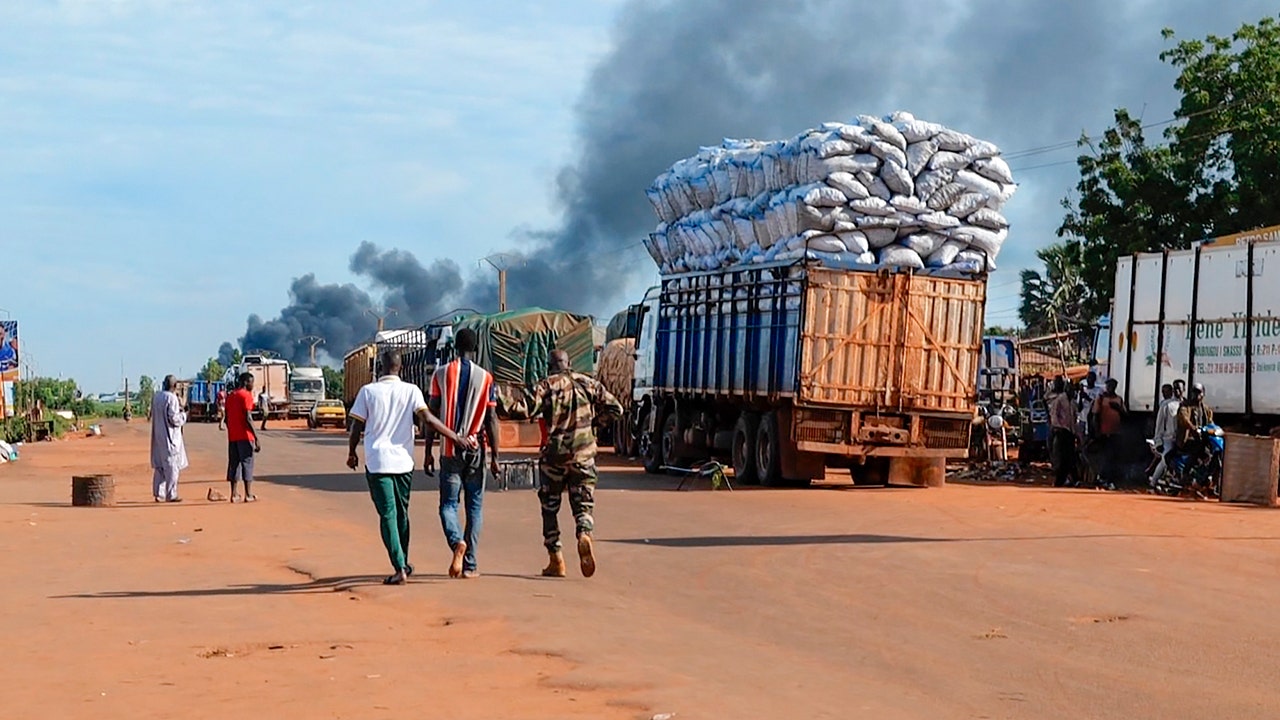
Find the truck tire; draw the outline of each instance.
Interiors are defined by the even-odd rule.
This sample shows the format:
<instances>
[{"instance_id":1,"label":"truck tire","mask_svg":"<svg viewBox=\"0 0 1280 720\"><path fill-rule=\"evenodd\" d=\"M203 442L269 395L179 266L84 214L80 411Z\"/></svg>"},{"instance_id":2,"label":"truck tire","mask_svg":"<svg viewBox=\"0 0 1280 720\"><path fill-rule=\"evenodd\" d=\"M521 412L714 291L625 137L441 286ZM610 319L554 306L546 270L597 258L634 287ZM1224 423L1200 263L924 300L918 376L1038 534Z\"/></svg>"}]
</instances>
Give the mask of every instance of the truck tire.
<instances>
[{"instance_id":1,"label":"truck tire","mask_svg":"<svg viewBox=\"0 0 1280 720\"><path fill-rule=\"evenodd\" d=\"M644 468L647 474L660 474L663 462L661 449L662 445L660 433L647 433L646 442L640 442L640 450L644 452ZM648 415L641 416L642 427L648 422Z\"/></svg>"},{"instance_id":2,"label":"truck tire","mask_svg":"<svg viewBox=\"0 0 1280 720\"><path fill-rule=\"evenodd\" d=\"M677 414L673 412L666 417L662 426L662 431L657 444L661 466L677 466L679 458L676 449L679 442L678 431L678 419Z\"/></svg>"},{"instance_id":3,"label":"truck tire","mask_svg":"<svg viewBox=\"0 0 1280 720\"><path fill-rule=\"evenodd\" d=\"M754 413L743 412L739 417L735 425L731 450L732 464L734 472L735 481L741 484L747 484L754 485L759 483L759 476L756 466L756 447L759 419Z\"/></svg>"},{"instance_id":4,"label":"truck tire","mask_svg":"<svg viewBox=\"0 0 1280 720\"><path fill-rule=\"evenodd\" d=\"M781 472L780 451L780 442L777 419L775 413L766 413L761 417L756 435L755 467L758 479L761 485L772 487L777 487L784 484Z\"/></svg>"}]
</instances>

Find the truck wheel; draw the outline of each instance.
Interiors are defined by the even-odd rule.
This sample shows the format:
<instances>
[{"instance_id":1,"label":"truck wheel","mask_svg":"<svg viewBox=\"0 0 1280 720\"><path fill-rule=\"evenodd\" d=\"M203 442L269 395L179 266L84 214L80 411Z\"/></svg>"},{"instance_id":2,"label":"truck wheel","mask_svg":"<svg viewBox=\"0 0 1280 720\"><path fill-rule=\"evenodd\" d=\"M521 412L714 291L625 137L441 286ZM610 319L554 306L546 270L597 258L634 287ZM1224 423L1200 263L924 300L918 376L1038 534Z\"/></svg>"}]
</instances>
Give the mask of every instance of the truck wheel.
<instances>
[{"instance_id":1,"label":"truck wheel","mask_svg":"<svg viewBox=\"0 0 1280 720\"><path fill-rule=\"evenodd\" d=\"M661 439L660 434L646 432L641 439L638 451L644 454L644 470L650 474L659 474L662 466ZM648 416L641 416L641 426L647 424Z\"/></svg>"},{"instance_id":2,"label":"truck wheel","mask_svg":"<svg viewBox=\"0 0 1280 720\"><path fill-rule=\"evenodd\" d=\"M755 468L760 484L772 487L783 485L780 460L780 441L776 417L774 413L766 413L761 418L756 436Z\"/></svg>"},{"instance_id":3,"label":"truck wheel","mask_svg":"<svg viewBox=\"0 0 1280 720\"><path fill-rule=\"evenodd\" d=\"M759 422L758 416L752 413L744 412L739 417L735 425L731 449L732 455L732 464L736 481L741 484L759 484L759 479L755 463L756 451L756 445Z\"/></svg>"},{"instance_id":4,"label":"truck wheel","mask_svg":"<svg viewBox=\"0 0 1280 720\"><path fill-rule=\"evenodd\" d=\"M666 417L663 424L658 446L659 457L663 466L675 466L679 463L676 448L679 441L677 428L678 422L677 414L673 412Z\"/></svg>"}]
</instances>

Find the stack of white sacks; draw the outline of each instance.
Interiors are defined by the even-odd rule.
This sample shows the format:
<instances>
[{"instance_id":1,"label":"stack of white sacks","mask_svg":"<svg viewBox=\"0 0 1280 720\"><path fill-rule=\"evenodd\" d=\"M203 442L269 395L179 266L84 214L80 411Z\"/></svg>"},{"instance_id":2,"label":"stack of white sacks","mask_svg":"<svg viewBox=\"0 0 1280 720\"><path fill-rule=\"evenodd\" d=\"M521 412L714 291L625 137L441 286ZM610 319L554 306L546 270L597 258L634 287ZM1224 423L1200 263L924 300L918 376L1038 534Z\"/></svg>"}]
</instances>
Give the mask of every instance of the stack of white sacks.
<instances>
[{"instance_id":1,"label":"stack of white sacks","mask_svg":"<svg viewBox=\"0 0 1280 720\"><path fill-rule=\"evenodd\" d=\"M900 112L882 119L861 115L854 124L829 123L785 141L726 140L720 147L704 148L693 158L681 160L656 179L647 194L661 222L645 245L663 273L718 269L744 263L808 258L914 269L933 268L975 272L990 271L1009 230L1001 211L1016 189L1009 167L994 144Z\"/></svg>"}]
</instances>

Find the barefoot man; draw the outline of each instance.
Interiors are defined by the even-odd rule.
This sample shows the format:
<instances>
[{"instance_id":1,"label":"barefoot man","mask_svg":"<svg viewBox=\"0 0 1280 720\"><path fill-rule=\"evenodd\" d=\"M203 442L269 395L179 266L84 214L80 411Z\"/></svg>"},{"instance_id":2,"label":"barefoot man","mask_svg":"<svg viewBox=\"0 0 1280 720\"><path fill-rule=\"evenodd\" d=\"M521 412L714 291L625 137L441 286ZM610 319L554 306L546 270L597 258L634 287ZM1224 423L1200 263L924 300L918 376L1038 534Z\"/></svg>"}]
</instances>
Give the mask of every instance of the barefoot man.
<instances>
[{"instance_id":1,"label":"barefoot man","mask_svg":"<svg viewBox=\"0 0 1280 720\"><path fill-rule=\"evenodd\" d=\"M495 476L499 473L497 399L493 376L475 363L479 339L473 329L463 328L457 334L454 346L461 357L436 370L433 376L429 404L431 410L463 436L481 438L477 451L465 451L446 441L442 443L439 512L445 537L453 556L449 571L449 577L475 578L479 576L476 555L481 528L487 446L489 468ZM465 500L465 527L458 524L459 499ZM434 433L427 433L427 463L431 462L431 450Z\"/></svg>"},{"instance_id":2,"label":"barefoot man","mask_svg":"<svg viewBox=\"0 0 1280 720\"><path fill-rule=\"evenodd\" d=\"M623 409L617 400L595 379L572 370L568 353L556 349L549 357L549 377L537 385L527 409L529 414L545 421L547 436L540 457L540 481L538 492L542 511L544 543L549 553L549 564L542 574L548 577L565 577L566 568L561 546L558 518L562 495L567 491L576 526L577 544L582 574L591 578L596 568L591 534L593 530L594 490L597 479L595 459L597 448L593 425L596 415L609 416L622 415Z\"/></svg>"},{"instance_id":3,"label":"barefoot man","mask_svg":"<svg viewBox=\"0 0 1280 720\"><path fill-rule=\"evenodd\" d=\"M451 442L469 449L475 447L475 442L461 438L430 413L421 388L400 379L402 360L398 352L390 351L383 354L380 361L381 374L376 381L365 385L360 389L349 414L351 421L347 466L355 471L359 464L357 448L363 433L367 482L373 503L379 515L381 537L395 574L384 579L384 584L395 585L404 584L414 568L408 561L410 533L409 504L412 478L415 467L413 456L415 425L419 423L425 437L428 425ZM428 444L423 470L429 473L433 465Z\"/></svg>"}]
</instances>

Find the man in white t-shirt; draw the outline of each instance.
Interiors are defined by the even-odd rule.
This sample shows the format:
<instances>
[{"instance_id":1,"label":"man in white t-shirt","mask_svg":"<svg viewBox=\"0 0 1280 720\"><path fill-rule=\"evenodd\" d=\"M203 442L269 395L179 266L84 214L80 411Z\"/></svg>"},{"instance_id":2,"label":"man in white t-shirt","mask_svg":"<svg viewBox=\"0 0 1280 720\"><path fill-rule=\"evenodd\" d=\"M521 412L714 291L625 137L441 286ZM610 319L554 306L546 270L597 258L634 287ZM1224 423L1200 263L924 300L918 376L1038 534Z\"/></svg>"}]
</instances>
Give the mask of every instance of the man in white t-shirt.
<instances>
[{"instance_id":1,"label":"man in white t-shirt","mask_svg":"<svg viewBox=\"0 0 1280 720\"><path fill-rule=\"evenodd\" d=\"M351 421L347 466L354 470L360 465L357 449L362 433L364 440L366 476L373 502L379 514L381 536L395 573L384 580L384 584L404 584L413 571L408 559L410 527L408 510L412 478L415 467L413 456L415 424L428 424L444 437L464 447L474 447L474 441L461 438L430 413L422 391L418 386L403 382L399 377L402 361L398 352L387 352L380 359L381 374L377 381L361 387L349 413ZM424 470L432 463L424 459Z\"/></svg>"}]
</instances>

